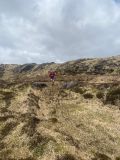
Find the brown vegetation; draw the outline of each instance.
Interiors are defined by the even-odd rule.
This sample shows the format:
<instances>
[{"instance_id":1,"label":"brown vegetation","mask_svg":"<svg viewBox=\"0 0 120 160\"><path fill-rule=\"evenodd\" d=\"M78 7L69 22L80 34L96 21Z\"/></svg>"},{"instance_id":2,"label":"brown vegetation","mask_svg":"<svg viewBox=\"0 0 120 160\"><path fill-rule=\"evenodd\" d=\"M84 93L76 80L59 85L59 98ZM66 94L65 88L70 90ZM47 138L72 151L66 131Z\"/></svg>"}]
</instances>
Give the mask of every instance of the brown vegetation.
<instances>
[{"instance_id":1,"label":"brown vegetation","mask_svg":"<svg viewBox=\"0 0 120 160\"><path fill-rule=\"evenodd\" d=\"M41 65L32 64L19 66L18 65L10 66L1 66L2 68L1 72L2 78L0 82L1 87L0 88L0 160L120 160L120 83L120 78L118 70L119 65L119 61L113 57L114 58L102 60L91 59L74 61L63 64L59 65L53 63ZM59 73L54 85L49 80L47 74L46 74L50 67L55 68Z\"/></svg>"}]
</instances>

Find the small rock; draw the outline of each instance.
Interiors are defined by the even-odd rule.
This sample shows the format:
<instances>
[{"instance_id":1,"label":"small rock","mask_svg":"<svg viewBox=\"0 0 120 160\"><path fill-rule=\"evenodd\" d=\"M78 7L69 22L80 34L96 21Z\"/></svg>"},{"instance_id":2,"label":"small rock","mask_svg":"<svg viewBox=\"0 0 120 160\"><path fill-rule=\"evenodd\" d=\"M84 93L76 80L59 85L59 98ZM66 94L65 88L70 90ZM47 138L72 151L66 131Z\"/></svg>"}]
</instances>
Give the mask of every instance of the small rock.
<instances>
[{"instance_id":1,"label":"small rock","mask_svg":"<svg viewBox=\"0 0 120 160\"><path fill-rule=\"evenodd\" d=\"M78 82L76 81L69 81L71 82L66 82L63 84L63 88L69 89L74 87L78 85Z\"/></svg>"}]
</instances>

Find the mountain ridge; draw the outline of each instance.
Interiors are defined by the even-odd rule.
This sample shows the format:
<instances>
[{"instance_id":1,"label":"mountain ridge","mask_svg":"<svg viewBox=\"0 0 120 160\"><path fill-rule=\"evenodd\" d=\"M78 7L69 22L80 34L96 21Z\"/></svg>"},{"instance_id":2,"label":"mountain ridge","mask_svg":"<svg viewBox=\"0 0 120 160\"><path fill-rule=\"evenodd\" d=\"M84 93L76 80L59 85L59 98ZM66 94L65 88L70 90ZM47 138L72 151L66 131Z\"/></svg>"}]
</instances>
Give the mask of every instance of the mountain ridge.
<instances>
[{"instance_id":1,"label":"mountain ridge","mask_svg":"<svg viewBox=\"0 0 120 160\"><path fill-rule=\"evenodd\" d=\"M49 63L38 64L34 63L30 63L21 65L13 64L1 64L0 67L0 78L7 79L7 78L9 79L10 77L14 79L15 78L19 75L18 74L22 77L22 73L25 76L29 76L33 75L35 77L39 75L47 75L47 74L50 69L57 70L55 71L62 75L74 75L81 74L104 75L120 75L120 56L113 56L115 57L103 58L97 58L90 59L92 58L84 59L80 59L72 61L64 62L66 63L58 64L53 62Z\"/></svg>"}]
</instances>

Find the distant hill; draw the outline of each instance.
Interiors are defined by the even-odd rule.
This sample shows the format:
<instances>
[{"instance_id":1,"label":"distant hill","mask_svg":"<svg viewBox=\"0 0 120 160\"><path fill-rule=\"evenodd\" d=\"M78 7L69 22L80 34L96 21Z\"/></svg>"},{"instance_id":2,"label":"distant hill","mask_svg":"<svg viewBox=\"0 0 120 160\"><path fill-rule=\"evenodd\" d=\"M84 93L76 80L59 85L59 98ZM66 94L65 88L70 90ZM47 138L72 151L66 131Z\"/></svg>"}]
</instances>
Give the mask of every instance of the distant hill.
<instances>
[{"instance_id":1,"label":"distant hill","mask_svg":"<svg viewBox=\"0 0 120 160\"><path fill-rule=\"evenodd\" d=\"M66 74L80 74L84 73L89 74L120 74L120 56L116 56L116 57L105 58L95 59L97 58L93 59L82 59L74 61L67 62L63 64L58 67L60 71L64 73L64 74L68 73Z\"/></svg>"},{"instance_id":2,"label":"distant hill","mask_svg":"<svg viewBox=\"0 0 120 160\"><path fill-rule=\"evenodd\" d=\"M49 63L37 64L33 63L20 65L5 64L1 64L0 67L0 78L3 79L8 79L12 78L13 79L17 77L18 76L34 76L34 77L39 75L41 76L47 74L48 70L53 69L60 73L58 74L69 75L85 74L99 75L120 75L120 56L114 56L116 57L102 58L86 59L82 59L66 62L62 64L57 64L53 62Z\"/></svg>"}]
</instances>

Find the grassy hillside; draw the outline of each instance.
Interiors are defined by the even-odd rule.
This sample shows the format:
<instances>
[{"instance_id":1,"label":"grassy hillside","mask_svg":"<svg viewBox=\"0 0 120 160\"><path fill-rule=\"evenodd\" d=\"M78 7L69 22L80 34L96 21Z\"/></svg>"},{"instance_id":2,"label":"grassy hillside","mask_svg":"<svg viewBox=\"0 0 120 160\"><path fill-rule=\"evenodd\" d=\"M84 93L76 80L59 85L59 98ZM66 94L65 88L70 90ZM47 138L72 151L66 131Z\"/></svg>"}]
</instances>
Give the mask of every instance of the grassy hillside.
<instances>
[{"instance_id":1,"label":"grassy hillside","mask_svg":"<svg viewBox=\"0 0 120 160\"><path fill-rule=\"evenodd\" d=\"M39 65L33 64L18 66L20 65L1 65L4 69L3 75L1 75L0 86L0 160L119 160L120 158L120 77L119 72L115 73L115 74L107 72L104 74L93 74L89 75L86 71L82 73L69 74L66 69L68 65L70 69L75 68L76 64L89 64L89 67L100 60L95 59L93 60L86 60L75 62L77 61L70 62L63 64L54 64L54 63ZM50 68L56 69L58 75L54 85L51 84L46 74ZM117 64L117 68L120 64L118 58L114 61L112 57L113 64ZM110 59L106 60L110 62Z\"/></svg>"},{"instance_id":2,"label":"grassy hillside","mask_svg":"<svg viewBox=\"0 0 120 160\"><path fill-rule=\"evenodd\" d=\"M109 74L113 75L114 74L120 74L120 56L117 56L115 57L106 58L102 59L104 58L98 59L84 59L68 62L63 64L58 67L60 71L64 73L64 74L68 73L66 74L74 74L72 75L79 74L83 74L83 73L99 75Z\"/></svg>"},{"instance_id":3,"label":"grassy hillside","mask_svg":"<svg viewBox=\"0 0 120 160\"><path fill-rule=\"evenodd\" d=\"M23 78L21 77L28 78L26 77L33 78L40 77L47 74L50 69L56 70L59 76L60 75L80 75L84 74L89 75L120 75L120 56L115 56L117 57L113 57L101 59L82 59L74 61L67 62L62 64L58 64L51 62L53 63L35 64L35 63L19 65L0 65L0 78L6 80L10 81L8 80L18 79Z\"/></svg>"}]
</instances>

